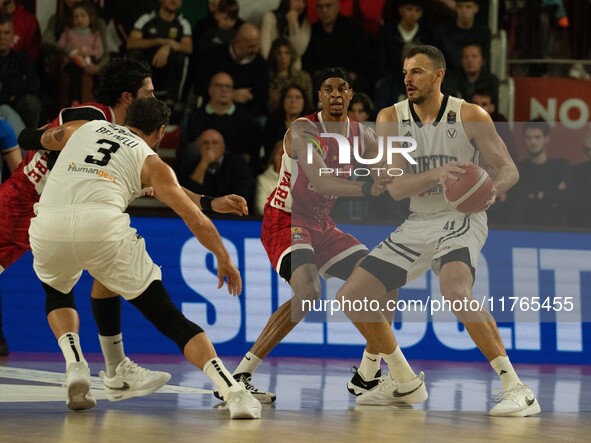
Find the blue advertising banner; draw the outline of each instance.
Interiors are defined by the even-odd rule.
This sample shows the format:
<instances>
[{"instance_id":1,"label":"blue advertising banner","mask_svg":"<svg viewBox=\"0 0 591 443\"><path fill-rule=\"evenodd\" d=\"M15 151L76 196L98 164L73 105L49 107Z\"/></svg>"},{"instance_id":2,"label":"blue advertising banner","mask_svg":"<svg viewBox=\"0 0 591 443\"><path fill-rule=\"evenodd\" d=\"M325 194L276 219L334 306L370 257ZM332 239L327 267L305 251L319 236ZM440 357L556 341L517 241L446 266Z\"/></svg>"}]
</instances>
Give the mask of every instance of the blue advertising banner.
<instances>
[{"instance_id":1,"label":"blue advertising banner","mask_svg":"<svg viewBox=\"0 0 591 443\"><path fill-rule=\"evenodd\" d=\"M475 299L492 313L499 323L499 330L513 362L591 364L591 234L512 231L491 231L479 260L474 291ZM132 224L146 240L148 251L156 263L162 266L164 283L174 301L187 316L205 329L221 355L241 355L251 347L273 311L290 297L290 288L272 269L260 241L260 222L224 220L215 221L234 262L238 264L243 277L244 293L238 298L231 297L224 288L218 291L214 257L198 243L179 218L132 217ZM409 359L428 359L482 361L482 356L464 328L442 302L437 276L430 272L401 289L394 325L396 336ZM27 254L0 276L4 331L12 351L41 352L58 352L59 348L46 322L43 290L32 269L32 255ZM327 322L327 310L313 309L309 316L273 351L273 355L316 357L358 357L363 349L363 338L341 313L333 314ZM175 344L160 335L129 303L123 302L123 331L127 353L178 353ZM90 305L91 276L85 274L75 289L76 300L81 319L81 339L84 352L100 352ZM341 227L372 248L393 230L386 226L346 225ZM332 278L325 284L326 294L334 294L342 282Z\"/></svg>"}]
</instances>

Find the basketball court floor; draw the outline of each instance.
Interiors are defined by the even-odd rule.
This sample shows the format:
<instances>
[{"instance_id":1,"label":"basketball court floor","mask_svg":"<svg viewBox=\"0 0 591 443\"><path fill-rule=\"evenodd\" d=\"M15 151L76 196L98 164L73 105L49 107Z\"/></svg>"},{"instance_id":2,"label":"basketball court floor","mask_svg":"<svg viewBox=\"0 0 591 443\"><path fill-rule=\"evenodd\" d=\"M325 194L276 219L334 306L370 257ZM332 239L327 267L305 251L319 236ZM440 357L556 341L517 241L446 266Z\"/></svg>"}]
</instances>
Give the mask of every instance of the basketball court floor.
<instances>
[{"instance_id":1,"label":"basketball court floor","mask_svg":"<svg viewBox=\"0 0 591 443\"><path fill-rule=\"evenodd\" d=\"M487 363L464 363L433 361L412 361L413 369L425 372L429 398L425 404L406 409L391 407L358 407L346 388L351 366L359 362L351 360L288 358L268 358L253 379L254 385L276 392L278 401L272 405L263 405L262 420L231 420L223 405L211 394L212 384L204 375L179 356L133 356L135 361L151 369L168 371L173 374L170 384L151 396L116 402L106 400L99 377L93 376L93 392L98 401L96 409L79 412L70 411L65 407L64 370L61 354L14 353L7 358L0 358L0 442L66 443L193 442L361 442L369 441L416 442L530 442L591 442L591 366L575 365L515 365L522 380L536 392L543 411L540 415L524 418L499 418L487 416L494 399L493 392L500 389L500 383ZM102 367L101 355L89 354L91 373L95 376ZM225 358L228 368L233 369L238 362L238 358Z\"/></svg>"}]
</instances>

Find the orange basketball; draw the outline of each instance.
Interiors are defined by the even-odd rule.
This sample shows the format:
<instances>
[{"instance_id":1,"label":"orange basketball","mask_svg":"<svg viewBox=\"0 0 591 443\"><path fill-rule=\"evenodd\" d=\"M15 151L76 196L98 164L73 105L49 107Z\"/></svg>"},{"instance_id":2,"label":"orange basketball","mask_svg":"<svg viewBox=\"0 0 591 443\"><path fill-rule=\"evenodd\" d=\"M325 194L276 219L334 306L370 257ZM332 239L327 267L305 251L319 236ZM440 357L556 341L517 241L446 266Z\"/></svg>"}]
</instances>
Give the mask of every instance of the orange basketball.
<instances>
[{"instance_id":1,"label":"orange basketball","mask_svg":"<svg viewBox=\"0 0 591 443\"><path fill-rule=\"evenodd\" d=\"M467 171L463 174L458 174L458 181L447 180L445 184L447 188L444 195L452 207L463 213L472 213L479 212L486 207L486 202L490 200L493 184L491 179L487 172L477 165L473 164L461 167Z\"/></svg>"}]
</instances>

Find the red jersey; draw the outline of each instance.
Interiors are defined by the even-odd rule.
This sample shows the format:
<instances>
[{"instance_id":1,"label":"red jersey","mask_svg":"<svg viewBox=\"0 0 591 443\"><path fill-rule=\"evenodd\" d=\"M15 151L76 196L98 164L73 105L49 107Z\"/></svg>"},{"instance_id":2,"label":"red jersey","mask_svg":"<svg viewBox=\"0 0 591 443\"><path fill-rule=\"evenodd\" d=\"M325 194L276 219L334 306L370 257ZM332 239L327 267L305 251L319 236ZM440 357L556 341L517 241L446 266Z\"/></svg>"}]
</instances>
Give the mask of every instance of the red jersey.
<instances>
[{"instance_id":1,"label":"red jersey","mask_svg":"<svg viewBox=\"0 0 591 443\"><path fill-rule=\"evenodd\" d=\"M267 201L270 206L292 214L292 225L301 225L327 228L335 225L329 215L335 203L337 196L321 194L317 192L298 162L306 159L293 159L285 151L285 139L281 165L277 186ZM320 154L328 168L341 169L346 169L348 165L343 165L338 162L338 145L336 141L330 138L322 138L323 148ZM354 136L362 140L361 133L361 126L357 122L347 119L346 126L346 136L351 146L354 146ZM327 132L322 116L322 111L297 119L308 121L321 130L317 130L317 136L321 132Z\"/></svg>"}]
</instances>

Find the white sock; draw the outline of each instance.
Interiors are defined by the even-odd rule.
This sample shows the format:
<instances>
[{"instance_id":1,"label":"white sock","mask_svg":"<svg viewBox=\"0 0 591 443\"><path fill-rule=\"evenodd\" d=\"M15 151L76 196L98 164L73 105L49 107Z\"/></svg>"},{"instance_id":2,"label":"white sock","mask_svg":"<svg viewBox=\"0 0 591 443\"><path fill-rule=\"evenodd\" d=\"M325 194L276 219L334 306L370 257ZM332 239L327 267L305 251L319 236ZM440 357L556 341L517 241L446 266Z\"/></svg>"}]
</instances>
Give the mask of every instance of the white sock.
<instances>
[{"instance_id":1,"label":"white sock","mask_svg":"<svg viewBox=\"0 0 591 443\"><path fill-rule=\"evenodd\" d=\"M206 362L203 368L203 372L213 381L219 393L220 392L224 399L227 399L228 392L233 391L241 390L242 388L225 367L222 362L218 357L215 357Z\"/></svg>"},{"instance_id":2,"label":"white sock","mask_svg":"<svg viewBox=\"0 0 591 443\"><path fill-rule=\"evenodd\" d=\"M414 379L416 375L408 363L399 346L398 346L394 352L390 354L381 354L389 369L391 377L401 382L406 382Z\"/></svg>"},{"instance_id":3,"label":"white sock","mask_svg":"<svg viewBox=\"0 0 591 443\"><path fill-rule=\"evenodd\" d=\"M361 362L358 369L358 372L362 377L366 381L374 379L377 372L380 368L381 357L377 354L372 354L364 350Z\"/></svg>"},{"instance_id":4,"label":"white sock","mask_svg":"<svg viewBox=\"0 0 591 443\"><path fill-rule=\"evenodd\" d=\"M247 373L252 375L255 372L262 362L262 360L250 352L247 352L238 366L234 372L234 374Z\"/></svg>"},{"instance_id":5,"label":"white sock","mask_svg":"<svg viewBox=\"0 0 591 443\"><path fill-rule=\"evenodd\" d=\"M508 389L509 385L513 383L522 383L507 356L500 356L490 361L491 366L499 376L502 383L504 389Z\"/></svg>"},{"instance_id":6,"label":"white sock","mask_svg":"<svg viewBox=\"0 0 591 443\"><path fill-rule=\"evenodd\" d=\"M70 363L82 362L87 363L82 353L79 337L77 333L69 332L62 335L58 340L58 344L60 347L66 361L66 370Z\"/></svg>"},{"instance_id":7,"label":"white sock","mask_svg":"<svg viewBox=\"0 0 591 443\"><path fill-rule=\"evenodd\" d=\"M105 363L107 376L111 377L115 376L115 370L118 365L125 357L122 335L121 333L114 336L101 336L99 333L99 340Z\"/></svg>"}]
</instances>

